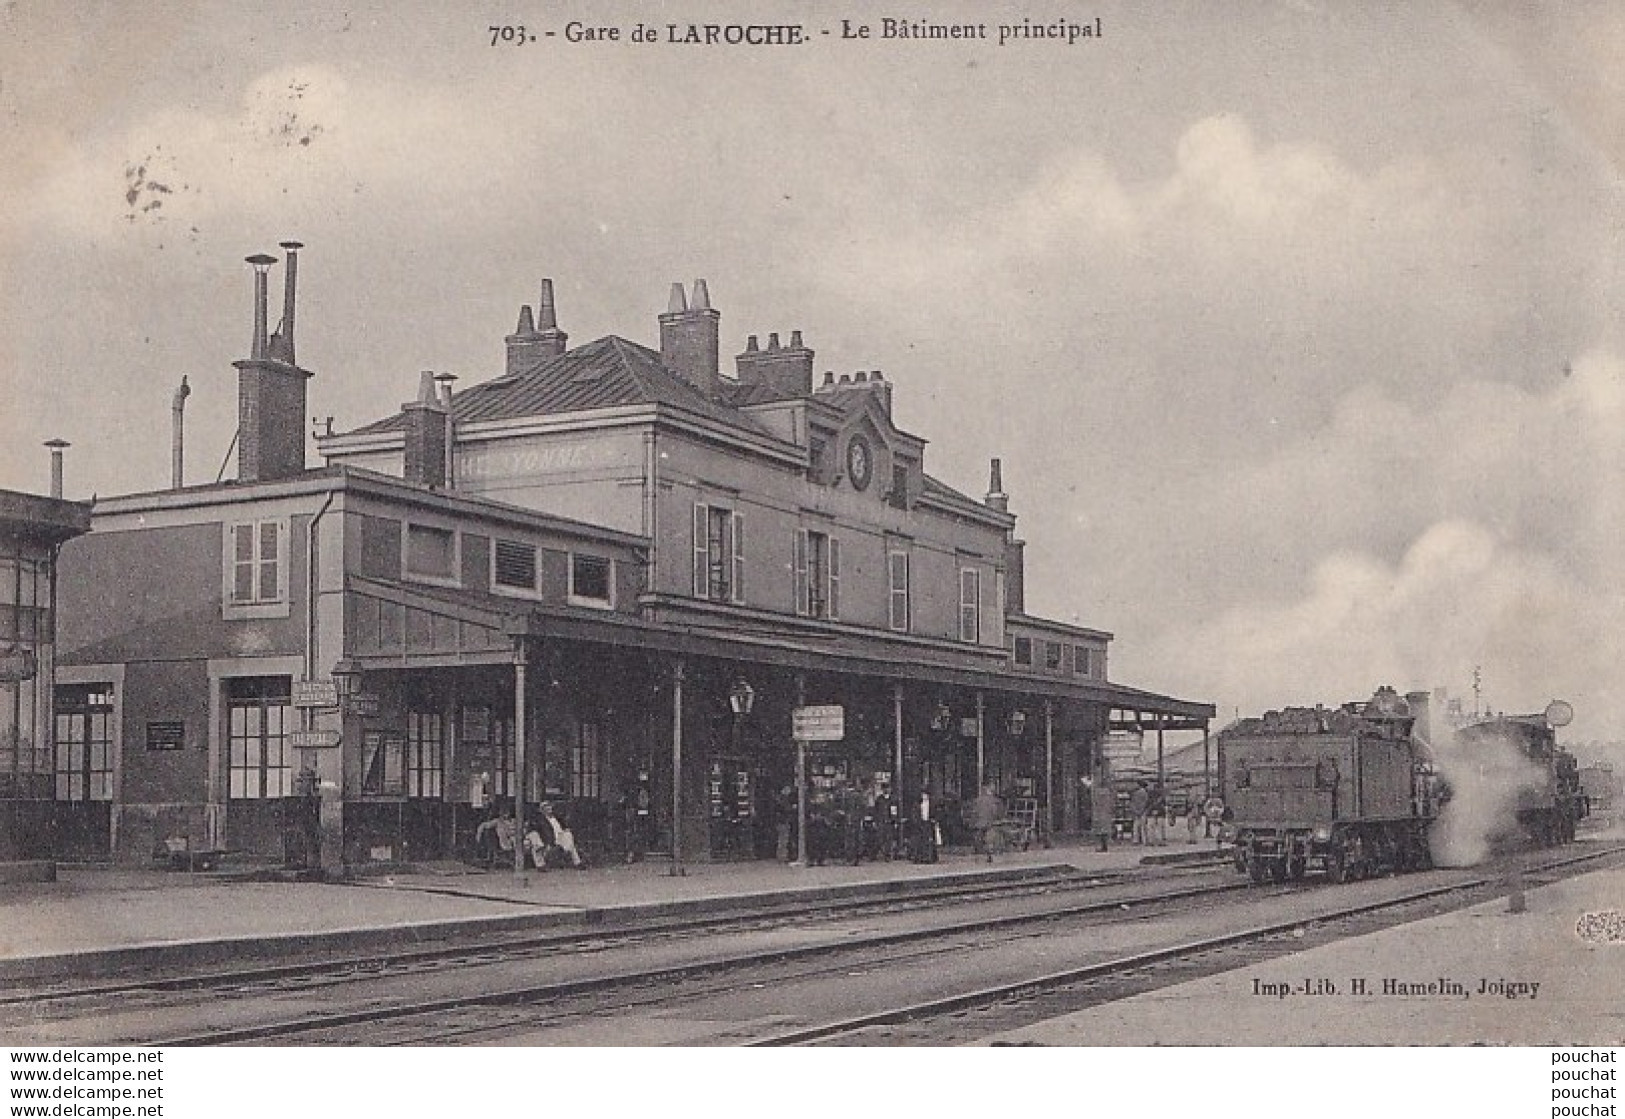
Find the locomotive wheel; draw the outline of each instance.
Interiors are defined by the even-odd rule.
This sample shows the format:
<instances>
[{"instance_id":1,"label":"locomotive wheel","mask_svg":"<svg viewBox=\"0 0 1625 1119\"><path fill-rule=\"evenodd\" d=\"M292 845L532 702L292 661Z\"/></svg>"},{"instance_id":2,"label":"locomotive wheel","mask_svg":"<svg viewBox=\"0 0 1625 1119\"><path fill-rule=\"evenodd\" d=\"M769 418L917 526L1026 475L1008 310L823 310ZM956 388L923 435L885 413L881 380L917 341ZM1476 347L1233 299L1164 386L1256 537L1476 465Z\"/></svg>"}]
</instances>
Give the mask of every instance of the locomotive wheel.
<instances>
[{"instance_id":1,"label":"locomotive wheel","mask_svg":"<svg viewBox=\"0 0 1625 1119\"><path fill-rule=\"evenodd\" d=\"M1251 881L1255 884L1264 884L1269 878L1269 866L1261 859L1254 857L1247 860L1247 872Z\"/></svg>"},{"instance_id":2,"label":"locomotive wheel","mask_svg":"<svg viewBox=\"0 0 1625 1119\"><path fill-rule=\"evenodd\" d=\"M1288 860L1283 856L1273 860L1269 864L1269 876L1271 881L1278 884L1287 881L1289 874Z\"/></svg>"}]
</instances>

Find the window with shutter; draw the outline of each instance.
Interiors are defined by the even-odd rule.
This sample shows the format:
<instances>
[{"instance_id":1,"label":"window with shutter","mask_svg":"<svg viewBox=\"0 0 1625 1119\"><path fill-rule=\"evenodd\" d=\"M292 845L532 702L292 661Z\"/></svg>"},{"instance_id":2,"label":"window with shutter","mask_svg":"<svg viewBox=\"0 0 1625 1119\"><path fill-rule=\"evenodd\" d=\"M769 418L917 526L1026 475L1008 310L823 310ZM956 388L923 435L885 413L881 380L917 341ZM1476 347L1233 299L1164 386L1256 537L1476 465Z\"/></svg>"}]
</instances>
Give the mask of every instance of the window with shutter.
<instances>
[{"instance_id":1,"label":"window with shutter","mask_svg":"<svg viewBox=\"0 0 1625 1119\"><path fill-rule=\"evenodd\" d=\"M960 639L965 642L975 643L980 640L980 573L974 569L964 567L961 571L960 629Z\"/></svg>"},{"instance_id":2,"label":"window with shutter","mask_svg":"<svg viewBox=\"0 0 1625 1119\"><path fill-rule=\"evenodd\" d=\"M732 554L732 601L742 605L745 601L745 535L743 514L735 513L732 518L733 545Z\"/></svg>"},{"instance_id":3,"label":"window with shutter","mask_svg":"<svg viewBox=\"0 0 1625 1119\"><path fill-rule=\"evenodd\" d=\"M795 581L794 579L795 611L798 615L806 615L809 611L808 534L806 530L799 529L795 531L793 544Z\"/></svg>"},{"instance_id":4,"label":"window with shutter","mask_svg":"<svg viewBox=\"0 0 1625 1119\"><path fill-rule=\"evenodd\" d=\"M831 536L828 540L828 568L829 572L827 600L828 604L828 618L838 619L840 615L840 540Z\"/></svg>"},{"instance_id":5,"label":"window with shutter","mask_svg":"<svg viewBox=\"0 0 1625 1119\"><path fill-rule=\"evenodd\" d=\"M909 554L905 552L891 552L888 557L890 600L890 626L894 631L907 632L910 628Z\"/></svg>"},{"instance_id":6,"label":"window with shutter","mask_svg":"<svg viewBox=\"0 0 1625 1119\"><path fill-rule=\"evenodd\" d=\"M692 540L693 546L693 564L692 592L695 598L707 598L709 585L709 561L708 550L710 511L705 503L696 503L694 507Z\"/></svg>"}]
</instances>

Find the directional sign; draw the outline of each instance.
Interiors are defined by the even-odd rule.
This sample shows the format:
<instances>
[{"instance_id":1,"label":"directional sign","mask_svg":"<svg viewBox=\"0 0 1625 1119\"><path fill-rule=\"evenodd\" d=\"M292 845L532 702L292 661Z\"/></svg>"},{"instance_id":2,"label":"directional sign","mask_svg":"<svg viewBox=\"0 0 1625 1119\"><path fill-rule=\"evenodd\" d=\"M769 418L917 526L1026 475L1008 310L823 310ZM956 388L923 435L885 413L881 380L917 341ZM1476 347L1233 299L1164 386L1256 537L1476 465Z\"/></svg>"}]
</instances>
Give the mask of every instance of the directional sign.
<instances>
[{"instance_id":1,"label":"directional sign","mask_svg":"<svg viewBox=\"0 0 1625 1119\"><path fill-rule=\"evenodd\" d=\"M317 730L319 731L298 731L290 732L287 736L287 740L290 747L300 749L329 748L338 746L340 739L340 733L336 731Z\"/></svg>"},{"instance_id":2,"label":"directional sign","mask_svg":"<svg viewBox=\"0 0 1625 1119\"><path fill-rule=\"evenodd\" d=\"M801 741L841 741L844 737L844 708L839 705L797 707L792 711L793 737Z\"/></svg>"},{"instance_id":3,"label":"directional sign","mask_svg":"<svg viewBox=\"0 0 1625 1119\"><path fill-rule=\"evenodd\" d=\"M292 692L292 705L296 708L314 708L337 707L338 701L336 681L330 679L302 679L294 681Z\"/></svg>"}]
</instances>

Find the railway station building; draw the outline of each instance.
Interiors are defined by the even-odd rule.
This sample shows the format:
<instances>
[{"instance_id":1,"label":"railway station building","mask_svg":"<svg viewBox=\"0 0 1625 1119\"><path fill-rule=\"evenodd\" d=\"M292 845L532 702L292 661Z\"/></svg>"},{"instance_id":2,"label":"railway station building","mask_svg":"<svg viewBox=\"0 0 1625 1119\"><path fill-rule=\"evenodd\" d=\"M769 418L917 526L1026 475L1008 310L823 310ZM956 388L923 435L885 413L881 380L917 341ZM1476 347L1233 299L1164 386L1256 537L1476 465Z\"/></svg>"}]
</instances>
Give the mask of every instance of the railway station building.
<instances>
[{"instance_id":1,"label":"railway station building","mask_svg":"<svg viewBox=\"0 0 1625 1119\"><path fill-rule=\"evenodd\" d=\"M355 429L317 437L324 466L305 465L306 381L293 349L296 246L287 246L282 325L268 329L268 257L256 257L253 342L238 369L237 479L98 500L90 534L63 547L59 709L103 713L109 773L82 796L106 802L106 829L78 853L141 860L163 844L271 855L282 852L290 803L310 806L324 867L461 856L495 800L554 801L592 858L618 858L640 842L689 860L775 857L778 824L794 803L798 768L792 711L839 707L841 738L809 743L807 783L815 802L856 788L910 805L927 789L953 842L958 808L984 783L1033 806L1041 836L1083 831L1102 742L1110 728L1206 729L1213 707L1111 682L1108 633L1034 617L1025 612L1023 547L995 459L984 497L965 495L927 472L927 442L893 423L893 382L877 370L821 377L800 332L751 336L724 372L718 315L704 281L672 286L653 347L611 335L571 348L546 280L537 305L522 308L495 375L454 392L447 378L401 378L401 408Z\"/></svg>"}]
</instances>

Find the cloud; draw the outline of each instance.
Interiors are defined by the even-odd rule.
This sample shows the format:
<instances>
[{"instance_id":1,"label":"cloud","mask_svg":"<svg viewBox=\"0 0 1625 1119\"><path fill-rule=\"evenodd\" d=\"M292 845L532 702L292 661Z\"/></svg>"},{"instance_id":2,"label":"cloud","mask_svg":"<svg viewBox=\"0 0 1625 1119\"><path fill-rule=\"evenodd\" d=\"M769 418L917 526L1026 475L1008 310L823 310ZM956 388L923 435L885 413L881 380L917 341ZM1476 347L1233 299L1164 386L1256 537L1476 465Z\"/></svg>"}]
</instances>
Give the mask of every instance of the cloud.
<instances>
[{"instance_id":1,"label":"cloud","mask_svg":"<svg viewBox=\"0 0 1625 1119\"><path fill-rule=\"evenodd\" d=\"M1152 645L1148 659L1176 678L1189 678L1245 713L1289 703L1337 701L1388 683L1400 688L1460 687L1479 664L1498 708L1536 711L1556 694L1575 701L1582 733L1595 733L1625 718L1625 674L1611 654L1625 628L1625 600L1617 576L1625 545L1625 499L1619 491L1621 409L1625 406L1625 362L1600 350L1584 356L1544 394L1476 381L1454 386L1428 410L1405 406L1366 385L1339 400L1332 424L1283 443L1248 465L1211 480L1203 523L1181 526L1206 540L1206 566L1234 596L1219 612L1169 627Z\"/></svg>"}]
</instances>

